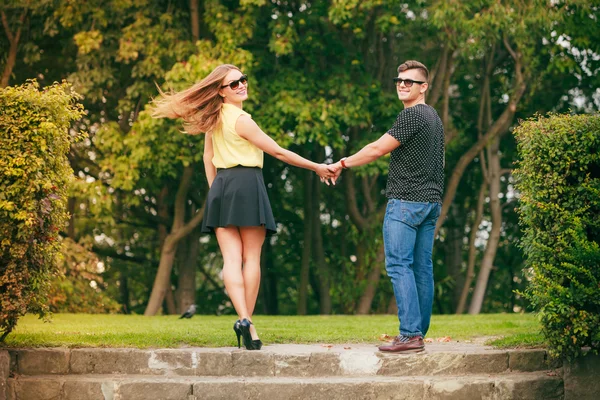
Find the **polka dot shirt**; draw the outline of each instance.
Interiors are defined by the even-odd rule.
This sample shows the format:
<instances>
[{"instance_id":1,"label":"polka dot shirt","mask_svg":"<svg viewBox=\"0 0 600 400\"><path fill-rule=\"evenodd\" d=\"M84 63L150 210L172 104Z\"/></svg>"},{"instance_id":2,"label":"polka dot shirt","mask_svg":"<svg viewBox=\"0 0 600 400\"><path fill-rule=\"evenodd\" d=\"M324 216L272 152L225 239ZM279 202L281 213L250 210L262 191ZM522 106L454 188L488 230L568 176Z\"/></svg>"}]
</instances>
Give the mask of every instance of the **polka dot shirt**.
<instances>
[{"instance_id":1,"label":"polka dot shirt","mask_svg":"<svg viewBox=\"0 0 600 400\"><path fill-rule=\"evenodd\" d=\"M418 202L437 202L441 204L444 186L444 132L442 122L434 108L425 104L417 104L400 112L393 126L387 133L400 142L400 146L392 151L390 160L386 196L390 198Z\"/></svg>"}]
</instances>

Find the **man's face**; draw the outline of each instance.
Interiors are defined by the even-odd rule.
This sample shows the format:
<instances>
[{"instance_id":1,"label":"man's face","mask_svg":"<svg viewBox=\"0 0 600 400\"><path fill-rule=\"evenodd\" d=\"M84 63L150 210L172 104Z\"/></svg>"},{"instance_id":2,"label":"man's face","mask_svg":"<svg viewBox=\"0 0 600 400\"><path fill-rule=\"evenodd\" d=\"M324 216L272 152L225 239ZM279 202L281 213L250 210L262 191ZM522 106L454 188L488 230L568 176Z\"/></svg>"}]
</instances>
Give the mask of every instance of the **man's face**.
<instances>
[{"instance_id":1,"label":"man's face","mask_svg":"<svg viewBox=\"0 0 600 400\"><path fill-rule=\"evenodd\" d=\"M418 99L420 95L424 93L427 89L428 85L427 83L416 83L419 82L424 82L425 78L419 69L411 69L399 73L397 77L401 80L407 80L418 81L412 83L412 87L410 82L400 81L396 82L396 88L399 99L404 102L409 102Z\"/></svg>"}]
</instances>

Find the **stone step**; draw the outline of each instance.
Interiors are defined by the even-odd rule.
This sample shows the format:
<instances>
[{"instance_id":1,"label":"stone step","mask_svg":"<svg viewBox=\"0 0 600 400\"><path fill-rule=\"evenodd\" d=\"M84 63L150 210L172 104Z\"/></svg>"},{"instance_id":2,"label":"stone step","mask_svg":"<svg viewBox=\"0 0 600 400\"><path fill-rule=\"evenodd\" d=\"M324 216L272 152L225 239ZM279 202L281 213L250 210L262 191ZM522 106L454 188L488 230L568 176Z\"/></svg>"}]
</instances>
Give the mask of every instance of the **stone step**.
<instances>
[{"instance_id":1,"label":"stone step","mask_svg":"<svg viewBox=\"0 0 600 400\"><path fill-rule=\"evenodd\" d=\"M323 377L296 377L196 377L141 375L57 375L15 376L7 380L7 399L12 400L177 400L224 399L230 400L253 399L285 400L300 399L323 400L382 399L409 400L458 399L463 400L478 399L533 399L563 399L563 382L560 376L541 372L529 372L494 375L389 377L385 376Z\"/></svg>"},{"instance_id":2,"label":"stone step","mask_svg":"<svg viewBox=\"0 0 600 400\"><path fill-rule=\"evenodd\" d=\"M40 349L10 349L11 372L22 375L71 374L136 374L172 376L275 376L306 377L333 376L394 376L494 374L516 371L530 372L547 370L561 366L549 364L545 350L496 350L478 347L443 347L428 346L424 352L408 354L387 354L380 352L373 345L358 345L325 347L317 345L267 345L260 351L251 351L228 348L211 349L201 348L166 349L108 349L90 348L70 349L62 348Z\"/></svg>"}]
</instances>

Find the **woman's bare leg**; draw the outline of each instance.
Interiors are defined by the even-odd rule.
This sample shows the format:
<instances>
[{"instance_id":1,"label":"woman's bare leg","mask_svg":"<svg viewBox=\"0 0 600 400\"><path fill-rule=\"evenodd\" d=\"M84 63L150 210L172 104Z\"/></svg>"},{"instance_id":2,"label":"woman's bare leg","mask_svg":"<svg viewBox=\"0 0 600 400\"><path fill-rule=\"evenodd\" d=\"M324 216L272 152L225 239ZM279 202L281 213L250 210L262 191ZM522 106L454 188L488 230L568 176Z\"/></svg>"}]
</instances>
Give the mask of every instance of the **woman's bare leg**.
<instances>
[{"instance_id":1,"label":"woman's bare leg","mask_svg":"<svg viewBox=\"0 0 600 400\"><path fill-rule=\"evenodd\" d=\"M266 234L266 227L239 227L242 245L243 278L244 282L246 307L251 319L256 303L260 285L261 276L260 261L262 246L264 242ZM255 328L252 324L250 331L254 340L259 339Z\"/></svg>"},{"instance_id":2,"label":"woman's bare leg","mask_svg":"<svg viewBox=\"0 0 600 400\"><path fill-rule=\"evenodd\" d=\"M224 260L223 273L223 279L227 293L231 300L240 320L246 318L251 318L251 314L248 309L246 301L246 293L243 273L242 272L242 248L243 250L242 239L238 227L222 227L220 228L215 228L216 237Z\"/></svg>"}]
</instances>

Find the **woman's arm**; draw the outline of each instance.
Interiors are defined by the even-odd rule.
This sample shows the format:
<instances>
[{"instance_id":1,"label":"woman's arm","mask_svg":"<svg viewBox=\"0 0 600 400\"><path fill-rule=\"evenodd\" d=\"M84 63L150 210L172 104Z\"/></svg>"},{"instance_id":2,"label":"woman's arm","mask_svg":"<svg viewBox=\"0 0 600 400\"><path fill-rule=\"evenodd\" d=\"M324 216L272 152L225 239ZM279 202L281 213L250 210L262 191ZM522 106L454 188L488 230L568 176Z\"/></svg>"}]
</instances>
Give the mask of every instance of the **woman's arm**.
<instances>
[{"instance_id":1,"label":"woman's arm","mask_svg":"<svg viewBox=\"0 0 600 400\"><path fill-rule=\"evenodd\" d=\"M212 133L206 133L205 139L203 159L205 170L206 176L210 188L216 176L216 169L212 161L214 153L212 142Z\"/></svg>"},{"instance_id":2,"label":"woman's arm","mask_svg":"<svg viewBox=\"0 0 600 400\"><path fill-rule=\"evenodd\" d=\"M241 115L236 122L236 132L243 138L249 141L263 151L278 159L291 165L311 170L315 172L320 176L324 178L330 178L333 174L328 170L326 165L313 162L293 152L279 146L273 139L263 132L257 124L249 116Z\"/></svg>"}]
</instances>

